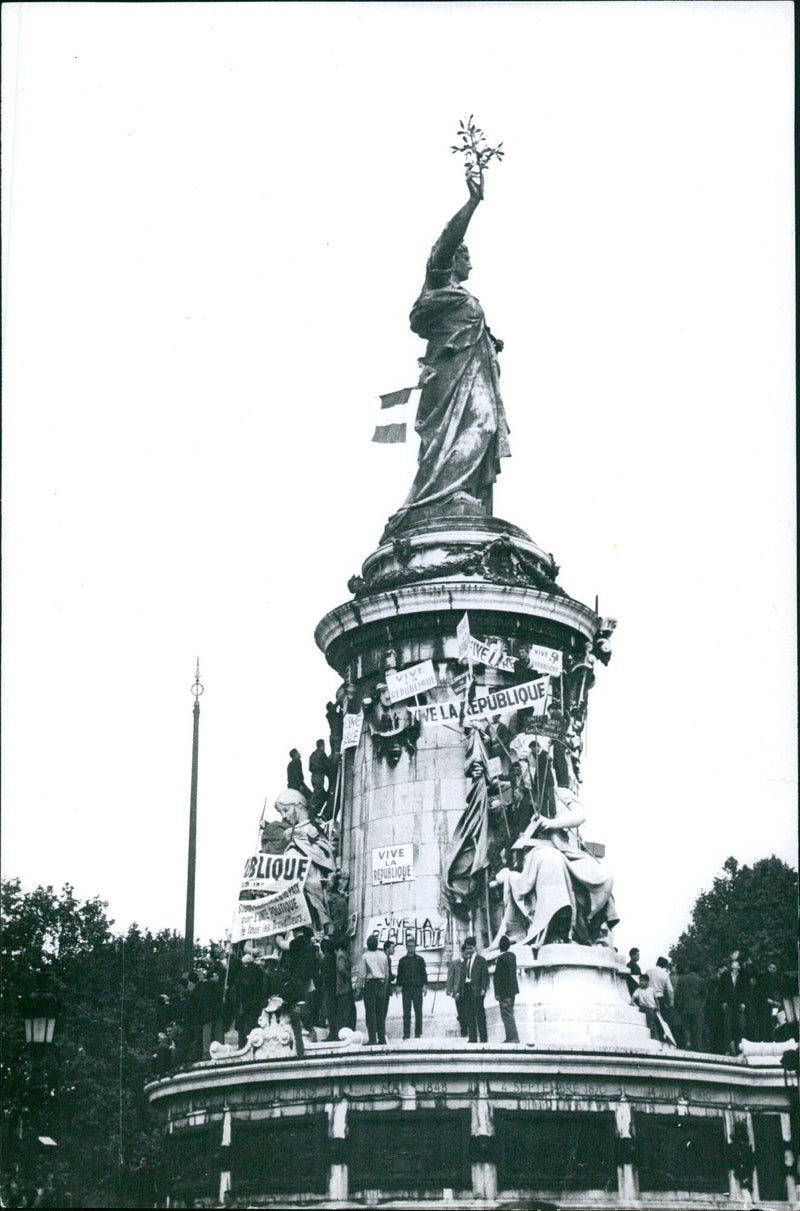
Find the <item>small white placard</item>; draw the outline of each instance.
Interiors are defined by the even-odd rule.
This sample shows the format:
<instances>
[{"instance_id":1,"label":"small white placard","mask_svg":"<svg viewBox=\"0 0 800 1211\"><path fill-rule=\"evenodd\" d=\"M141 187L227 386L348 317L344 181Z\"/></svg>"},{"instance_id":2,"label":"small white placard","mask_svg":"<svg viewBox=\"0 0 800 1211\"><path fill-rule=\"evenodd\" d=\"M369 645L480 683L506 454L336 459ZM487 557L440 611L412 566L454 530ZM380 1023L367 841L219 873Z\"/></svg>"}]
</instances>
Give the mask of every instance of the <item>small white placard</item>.
<instances>
[{"instance_id":1,"label":"small white placard","mask_svg":"<svg viewBox=\"0 0 800 1211\"><path fill-rule=\"evenodd\" d=\"M399 671L386 671L386 685L391 703L406 699L435 688L437 684L437 677L431 659Z\"/></svg>"},{"instance_id":2,"label":"small white placard","mask_svg":"<svg viewBox=\"0 0 800 1211\"><path fill-rule=\"evenodd\" d=\"M413 843L402 843L372 849L372 882L373 886L384 884L402 882L413 879Z\"/></svg>"}]
</instances>

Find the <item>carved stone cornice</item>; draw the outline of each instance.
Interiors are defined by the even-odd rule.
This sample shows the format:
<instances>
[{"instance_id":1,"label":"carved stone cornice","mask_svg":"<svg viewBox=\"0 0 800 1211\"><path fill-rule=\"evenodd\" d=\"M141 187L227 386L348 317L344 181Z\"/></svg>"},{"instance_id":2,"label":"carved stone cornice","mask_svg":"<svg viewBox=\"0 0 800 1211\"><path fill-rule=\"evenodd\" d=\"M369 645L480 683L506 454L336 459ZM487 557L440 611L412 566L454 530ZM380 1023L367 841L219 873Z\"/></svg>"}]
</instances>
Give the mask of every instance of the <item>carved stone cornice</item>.
<instances>
[{"instance_id":1,"label":"carved stone cornice","mask_svg":"<svg viewBox=\"0 0 800 1211\"><path fill-rule=\"evenodd\" d=\"M588 607L566 596L557 596L521 586L464 580L424 581L369 595L343 604L326 614L315 629L315 641L326 656L332 644L346 635L372 623L388 622L401 616L428 613L478 611L488 611L541 618L555 622L578 632L588 640L593 641L599 622L598 616Z\"/></svg>"}]
</instances>

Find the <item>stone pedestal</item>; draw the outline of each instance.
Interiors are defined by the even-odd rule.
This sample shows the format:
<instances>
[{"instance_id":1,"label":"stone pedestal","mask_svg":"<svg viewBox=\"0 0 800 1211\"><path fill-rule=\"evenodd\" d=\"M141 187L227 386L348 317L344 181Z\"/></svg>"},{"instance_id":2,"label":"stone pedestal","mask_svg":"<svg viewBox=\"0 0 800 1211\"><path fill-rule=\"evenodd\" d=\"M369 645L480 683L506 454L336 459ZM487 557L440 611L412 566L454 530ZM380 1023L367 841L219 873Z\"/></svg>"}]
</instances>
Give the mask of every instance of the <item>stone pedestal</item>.
<instances>
[{"instance_id":1,"label":"stone pedestal","mask_svg":"<svg viewBox=\"0 0 800 1211\"><path fill-rule=\"evenodd\" d=\"M438 682L423 698L427 704L453 699L452 680L465 670L458 657L457 626L467 612L473 636L498 636L509 651L523 644L556 648L571 665L586 658L600 623L594 612L568 596L555 582L555 562L522 531L498 518L455 517L425 522L375 551L350 583L355 598L330 612L319 624L314 637L330 663L352 689L353 711L374 702L386 677L388 651L399 669L431 660ZM442 892L444 864L467 797L464 730L458 721L422 724L418 735L403 732L404 708L400 705L395 751L365 723L358 746L343 753L342 864L350 878L350 911L358 917L352 957L360 955L367 934L377 931L380 941L414 932L432 982L442 985L446 977L448 960L466 934L475 933L483 947L492 935L484 897L469 913L450 914ZM414 856L411 877L383 884L373 875L382 851L405 845ZM499 668L483 667L478 671L481 686L504 688L519 682L521 678ZM452 1030L452 1003L441 999L448 1012L437 1034ZM563 680L556 692L563 695Z\"/></svg>"},{"instance_id":2,"label":"stone pedestal","mask_svg":"<svg viewBox=\"0 0 800 1211\"><path fill-rule=\"evenodd\" d=\"M520 992L515 1005L515 1017L521 1040L545 1050L567 1050L664 1051L663 1045L652 1038L643 1013L631 1004L618 957L606 947L588 947L571 944L554 944L541 947L534 961L518 953L518 980ZM499 1009L491 1010L491 1019L499 1018ZM518 951L530 953L527 947L517 947Z\"/></svg>"}]
</instances>

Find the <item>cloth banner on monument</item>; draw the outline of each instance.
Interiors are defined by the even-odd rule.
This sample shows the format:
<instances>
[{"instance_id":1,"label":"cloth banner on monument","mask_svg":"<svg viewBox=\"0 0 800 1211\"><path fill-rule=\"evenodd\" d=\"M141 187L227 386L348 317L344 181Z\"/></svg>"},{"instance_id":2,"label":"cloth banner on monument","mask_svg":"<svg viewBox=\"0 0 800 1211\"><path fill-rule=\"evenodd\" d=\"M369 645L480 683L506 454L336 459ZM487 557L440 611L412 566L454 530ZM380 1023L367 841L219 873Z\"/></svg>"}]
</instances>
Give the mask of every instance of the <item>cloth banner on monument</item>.
<instances>
[{"instance_id":1,"label":"cloth banner on monument","mask_svg":"<svg viewBox=\"0 0 800 1211\"><path fill-rule=\"evenodd\" d=\"M357 748L359 743L363 724L363 712L345 714L343 718L343 734L341 744L342 750L352 747Z\"/></svg>"},{"instance_id":2,"label":"cloth banner on monument","mask_svg":"<svg viewBox=\"0 0 800 1211\"><path fill-rule=\"evenodd\" d=\"M466 807L455 828L445 865L444 898L452 908L474 904L482 885L478 876L489 865L488 798L488 756L482 737L476 728L467 731L466 754L466 768L469 780Z\"/></svg>"},{"instance_id":3,"label":"cloth banner on monument","mask_svg":"<svg viewBox=\"0 0 800 1211\"><path fill-rule=\"evenodd\" d=\"M478 688L472 701L463 702L453 698L423 706L410 705L406 708L415 717L428 724L447 724L458 723L462 715L464 724L510 711L529 710L535 716L543 716L547 708L550 684L549 676L537 680L503 689Z\"/></svg>"},{"instance_id":4,"label":"cloth banner on monument","mask_svg":"<svg viewBox=\"0 0 800 1211\"><path fill-rule=\"evenodd\" d=\"M311 863L310 858L296 847L290 847L281 854L260 852L248 858L244 868L240 892L252 892L273 893L282 890L296 880L303 888Z\"/></svg>"},{"instance_id":5,"label":"cloth banner on monument","mask_svg":"<svg viewBox=\"0 0 800 1211\"><path fill-rule=\"evenodd\" d=\"M471 638L468 613L465 612L457 627L457 656L460 661L466 663L469 657L470 643Z\"/></svg>"},{"instance_id":6,"label":"cloth banner on monument","mask_svg":"<svg viewBox=\"0 0 800 1211\"><path fill-rule=\"evenodd\" d=\"M516 658L505 654L501 640L490 644L482 642L472 636L469 636L468 656L470 663L479 664L505 671L514 672L516 664Z\"/></svg>"},{"instance_id":7,"label":"cloth banner on monument","mask_svg":"<svg viewBox=\"0 0 800 1211\"><path fill-rule=\"evenodd\" d=\"M312 923L305 897L301 884L297 881L278 893L260 900L239 902L231 935L232 942L267 937Z\"/></svg>"}]
</instances>

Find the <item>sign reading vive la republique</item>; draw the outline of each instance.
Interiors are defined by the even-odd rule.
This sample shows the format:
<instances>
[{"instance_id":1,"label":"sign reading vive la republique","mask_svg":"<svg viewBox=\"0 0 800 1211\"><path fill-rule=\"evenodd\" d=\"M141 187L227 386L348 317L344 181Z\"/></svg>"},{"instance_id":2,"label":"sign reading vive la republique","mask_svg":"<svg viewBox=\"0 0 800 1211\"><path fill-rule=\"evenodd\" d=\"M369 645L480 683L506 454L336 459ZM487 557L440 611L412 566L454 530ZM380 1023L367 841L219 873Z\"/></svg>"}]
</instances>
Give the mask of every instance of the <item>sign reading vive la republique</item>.
<instances>
[{"instance_id":1,"label":"sign reading vive la republique","mask_svg":"<svg viewBox=\"0 0 800 1211\"><path fill-rule=\"evenodd\" d=\"M372 849L372 880L373 886L391 883L407 881L413 879L413 843L403 843Z\"/></svg>"},{"instance_id":2,"label":"sign reading vive la republique","mask_svg":"<svg viewBox=\"0 0 800 1211\"><path fill-rule=\"evenodd\" d=\"M427 660L399 671L386 671L386 685L390 702L394 703L435 688L437 684L437 677L431 660Z\"/></svg>"},{"instance_id":3,"label":"sign reading vive la republique","mask_svg":"<svg viewBox=\"0 0 800 1211\"><path fill-rule=\"evenodd\" d=\"M550 679L546 676L537 680L503 689L479 690L472 701L464 703L454 698L424 706L409 705L407 709L416 717L429 724L458 723L462 716L464 722L484 718L514 710L530 710L536 716L543 715L547 707Z\"/></svg>"},{"instance_id":4,"label":"sign reading vive la republique","mask_svg":"<svg viewBox=\"0 0 800 1211\"><path fill-rule=\"evenodd\" d=\"M414 938L420 951L444 948L447 925L435 909L428 913L424 910L417 910L415 915L404 915L392 913L369 918L366 936L376 935L380 947L387 941L392 941L403 947L410 936Z\"/></svg>"}]
</instances>

